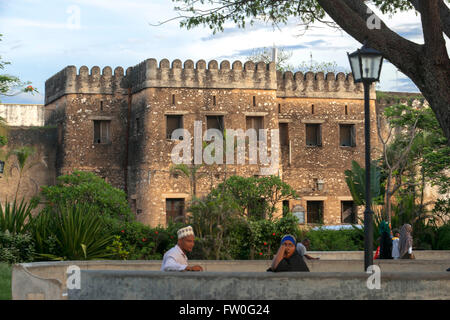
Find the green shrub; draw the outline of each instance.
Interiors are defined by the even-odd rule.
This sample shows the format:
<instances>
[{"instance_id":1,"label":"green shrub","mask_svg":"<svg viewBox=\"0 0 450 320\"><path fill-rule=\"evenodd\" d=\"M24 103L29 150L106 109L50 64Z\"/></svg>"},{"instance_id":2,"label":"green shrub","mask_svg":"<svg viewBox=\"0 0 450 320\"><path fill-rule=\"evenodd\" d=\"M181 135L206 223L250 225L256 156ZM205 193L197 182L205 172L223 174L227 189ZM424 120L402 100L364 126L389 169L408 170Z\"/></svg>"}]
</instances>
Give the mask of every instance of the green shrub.
<instances>
[{"instance_id":1,"label":"green shrub","mask_svg":"<svg viewBox=\"0 0 450 320\"><path fill-rule=\"evenodd\" d=\"M13 234L8 231L4 232L0 231L0 262L6 262L10 264L26 262L32 262L35 254L35 250L33 240L30 234Z\"/></svg>"},{"instance_id":2,"label":"green shrub","mask_svg":"<svg viewBox=\"0 0 450 320\"><path fill-rule=\"evenodd\" d=\"M317 251L351 251L364 250L364 238L363 233L359 230L320 230L310 230L306 236L311 240L311 246L310 250Z\"/></svg>"},{"instance_id":3,"label":"green shrub","mask_svg":"<svg viewBox=\"0 0 450 320\"><path fill-rule=\"evenodd\" d=\"M437 229L437 239L435 247L432 249L439 250L450 250L450 223L448 223L444 225Z\"/></svg>"},{"instance_id":4,"label":"green shrub","mask_svg":"<svg viewBox=\"0 0 450 320\"><path fill-rule=\"evenodd\" d=\"M58 206L54 208L41 211L33 221L33 235L36 246L38 257L54 260L85 260L102 259L110 257L112 254L107 250L107 246L111 245L113 241L113 237L109 234L105 234L105 224L102 217L97 210L97 208L84 204L75 204L66 206Z\"/></svg>"},{"instance_id":5,"label":"green shrub","mask_svg":"<svg viewBox=\"0 0 450 320\"><path fill-rule=\"evenodd\" d=\"M176 244L177 240L177 230L185 225L178 223L169 223L166 228L159 227L153 228L136 221L128 222L112 218L104 218L105 226L104 233L116 236L120 236L120 241L122 245L122 249L128 253L127 259L132 260L145 260L162 259L164 253Z\"/></svg>"},{"instance_id":6,"label":"green shrub","mask_svg":"<svg viewBox=\"0 0 450 320\"><path fill-rule=\"evenodd\" d=\"M75 171L71 174L58 177L58 184L53 186L45 186L41 187L41 194L45 199L49 207L56 205L66 205L70 203L88 203L91 207L96 209L99 214L116 218L127 221L134 221L134 215L130 208L124 191L113 187L101 178L90 172Z\"/></svg>"}]
</instances>

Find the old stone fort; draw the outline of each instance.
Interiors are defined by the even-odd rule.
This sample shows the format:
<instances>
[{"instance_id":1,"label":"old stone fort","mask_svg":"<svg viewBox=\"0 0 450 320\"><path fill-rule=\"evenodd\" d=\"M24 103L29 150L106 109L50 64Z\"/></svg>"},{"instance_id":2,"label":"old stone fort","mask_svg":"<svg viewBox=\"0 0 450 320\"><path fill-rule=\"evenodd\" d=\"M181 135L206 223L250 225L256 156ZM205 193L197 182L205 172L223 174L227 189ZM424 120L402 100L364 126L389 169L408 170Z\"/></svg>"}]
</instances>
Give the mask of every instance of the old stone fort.
<instances>
[{"instance_id":1,"label":"old stone fort","mask_svg":"<svg viewBox=\"0 0 450 320\"><path fill-rule=\"evenodd\" d=\"M149 59L125 70L121 67L93 68L68 66L47 80L45 84L45 105L13 106L4 104L1 115L10 125L10 146L31 145L36 147L35 164L27 173L21 193L26 196L35 195L40 185L56 183L56 176L69 173L76 169L93 172L114 186L125 191L138 220L151 226L165 225L169 219L179 219L184 216L191 196L189 178L171 173L171 151L180 140L172 139L171 134L175 129L182 128L194 133L194 121L202 121L202 133L209 129L279 129L280 159L275 172L298 192L299 197L279 204L278 215L283 205L304 214L303 224L323 223L328 224L356 223L361 213L354 205L345 180L344 170L351 168L352 159L364 165L364 101L362 85L355 85L351 74L295 73L277 71L274 63L265 63L217 61L175 61ZM230 175L257 176L260 172L260 164L205 165L199 170L207 173L197 180L197 196L204 195ZM371 88L370 102L372 158L378 156L375 89ZM13 198L17 172L12 172L9 179L0 179L0 190L3 197ZM35 117L40 125L24 123L28 117Z\"/></svg>"}]
</instances>

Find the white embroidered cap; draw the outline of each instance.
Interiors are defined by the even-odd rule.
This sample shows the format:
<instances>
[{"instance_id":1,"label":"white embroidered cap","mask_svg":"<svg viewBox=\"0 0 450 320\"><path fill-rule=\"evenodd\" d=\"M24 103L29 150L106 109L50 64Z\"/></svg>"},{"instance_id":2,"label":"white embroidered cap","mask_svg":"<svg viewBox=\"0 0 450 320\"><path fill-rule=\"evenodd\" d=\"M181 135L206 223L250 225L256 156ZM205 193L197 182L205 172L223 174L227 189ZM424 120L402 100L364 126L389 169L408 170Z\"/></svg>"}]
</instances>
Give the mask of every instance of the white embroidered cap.
<instances>
[{"instance_id":1,"label":"white embroidered cap","mask_svg":"<svg viewBox=\"0 0 450 320\"><path fill-rule=\"evenodd\" d=\"M180 239L190 235L192 235L194 236L193 228L190 226L180 229L177 231L178 239Z\"/></svg>"}]
</instances>

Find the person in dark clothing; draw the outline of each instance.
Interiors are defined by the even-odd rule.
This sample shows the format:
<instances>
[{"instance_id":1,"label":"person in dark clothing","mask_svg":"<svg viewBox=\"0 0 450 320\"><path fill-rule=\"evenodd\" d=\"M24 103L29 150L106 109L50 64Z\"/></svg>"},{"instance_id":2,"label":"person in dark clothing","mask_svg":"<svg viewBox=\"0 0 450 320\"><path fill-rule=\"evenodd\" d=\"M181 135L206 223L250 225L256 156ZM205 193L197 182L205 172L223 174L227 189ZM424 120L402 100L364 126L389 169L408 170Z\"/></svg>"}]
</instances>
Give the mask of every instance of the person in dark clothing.
<instances>
[{"instance_id":1,"label":"person in dark clothing","mask_svg":"<svg viewBox=\"0 0 450 320\"><path fill-rule=\"evenodd\" d=\"M392 243L391 232L388 223L384 221L381 221L379 228L380 234L380 259L392 259Z\"/></svg>"},{"instance_id":2,"label":"person in dark clothing","mask_svg":"<svg viewBox=\"0 0 450 320\"><path fill-rule=\"evenodd\" d=\"M309 272L309 268L304 261L302 256L297 252L296 247L296 242L295 238L291 235L287 235L282 238L280 247L277 253L273 258L271 267L266 271L279 272Z\"/></svg>"}]
</instances>

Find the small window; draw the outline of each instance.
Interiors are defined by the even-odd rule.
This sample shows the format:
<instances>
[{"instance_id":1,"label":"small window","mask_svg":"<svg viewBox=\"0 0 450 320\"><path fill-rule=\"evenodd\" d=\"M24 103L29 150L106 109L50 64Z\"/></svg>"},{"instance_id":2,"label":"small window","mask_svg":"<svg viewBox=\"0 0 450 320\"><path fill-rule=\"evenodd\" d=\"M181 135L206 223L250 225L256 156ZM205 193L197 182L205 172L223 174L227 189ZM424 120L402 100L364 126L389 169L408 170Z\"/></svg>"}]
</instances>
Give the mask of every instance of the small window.
<instances>
[{"instance_id":1,"label":"small window","mask_svg":"<svg viewBox=\"0 0 450 320\"><path fill-rule=\"evenodd\" d=\"M278 113L281 113L281 104L278 104Z\"/></svg>"},{"instance_id":2,"label":"small window","mask_svg":"<svg viewBox=\"0 0 450 320\"><path fill-rule=\"evenodd\" d=\"M247 117L246 118L246 130L251 129L255 129L256 131L257 139L258 141L262 139L262 138L259 131L260 129L264 129L264 117L260 116L249 116Z\"/></svg>"},{"instance_id":3,"label":"small window","mask_svg":"<svg viewBox=\"0 0 450 320\"><path fill-rule=\"evenodd\" d=\"M182 222L184 221L185 201L183 198L173 198L169 199L166 199L166 223L169 223L170 221L177 222Z\"/></svg>"},{"instance_id":4,"label":"small window","mask_svg":"<svg viewBox=\"0 0 450 320\"><path fill-rule=\"evenodd\" d=\"M213 99L213 104L215 107L216 103L216 97L214 94Z\"/></svg>"},{"instance_id":5,"label":"small window","mask_svg":"<svg viewBox=\"0 0 450 320\"><path fill-rule=\"evenodd\" d=\"M284 217L288 212L289 214L290 209L289 200L284 200L282 201L282 205L283 211L282 209L283 215Z\"/></svg>"},{"instance_id":6,"label":"small window","mask_svg":"<svg viewBox=\"0 0 450 320\"><path fill-rule=\"evenodd\" d=\"M315 110L314 109L314 104L312 104L311 108L311 112L313 115Z\"/></svg>"},{"instance_id":7,"label":"small window","mask_svg":"<svg viewBox=\"0 0 450 320\"><path fill-rule=\"evenodd\" d=\"M94 143L98 144L109 143L110 141L110 120L94 120Z\"/></svg>"},{"instance_id":8,"label":"small window","mask_svg":"<svg viewBox=\"0 0 450 320\"><path fill-rule=\"evenodd\" d=\"M355 125L351 124L342 124L339 126L340 136L340 146L343 146L352 147L356 146L355 131Z\"/></svg>"},{"instance_id":9,"label":"small window","mask_svg":"<svg viewBox=\"0 0 450 320\"><path fill-rule=\"evenodd\" d=\"M223 133L224 131L224 117L222 116L206 116L207 122L207 129L217 129Z\"/></svg>"},{"instance_id":10,"label":"small window","mask_svg":"<svg viewBox=\"0 0 450 320\"><path fill-rule=\"evenodd\" d=\"M183 116L181 115L167 115L166 118L166 138L168 139L172 139L172 133L177 129L183 128Z\"/></svg>"},{"instance_id":11,"label":"small window","mask_svg":"<svg viewBox=\"0 0 450 320\"><path fill-rule=\"evenodd\" d=\"M349 106L345 105L345 115L348 115L348 107Z\"/></svg>"},{"instance_id":12,"label":"small window","mask_svg":"<svg viewBox=\"0 0 450 320\"><path fill-rule=\"evenodd\" d=\"M172 105L175 105L176 101L175 98L175 94L172 94Z\"/></svg>"},{"instance_id":13,"label":"small window","mask_svg":"<svg viewBox=\"0 0 450 320\"><path fill-rule=\"evenodd\" d=\"M288 146L289 144L288 124L289 123L279 123L279 132L280 142L280 146Z\"/></svg>"},{"instance_id":14,"label":"small window","mask_svg":"<svg viewBox=\"0 0 450 320\"><path fill-rule=\"evenodd\" d=\"M321 146L322 144L322 140L321 125L319 124L306 124L306 145L309 146Z\"/></svg>"},{"instance_id":15,"label":"small window","mask_svg":"<svg viewBox=\"0 0 450 320\"><path fill-rule=\"evenodd\" d=\"M357 223L356 212L356 208L353 201L342 201L341 204L341 222L344 223L355 224Z\"/></svg>"},{"instance_id":16,"label":"small window","mask_svg":"<svg viewBox=\"0 0 450 320\"><path fill-rule=\"evenodd\" d=\"M253 96L253 106L256 106L256 98L257 97Z\"/></svg>"},{"instance_id":17,"label":"small window","mask_svg":"<svg viewBox=\"0 0 450 320\"><path fill-rule=\"evenodd\" d=\"M137 135L139 134L141 129L140 122L140 118L136 118L136 135Z\"/></svg>"},{"instance_id":18,"label":"small window","mask_svg":"<svg viewBox=\"0 0 450 320\"><path fill-rule=\"evenodd\" d=\"M307 201L307 223L323 224L324 219L323 218L323 201Z\"/></svg>"}]
</instances>

